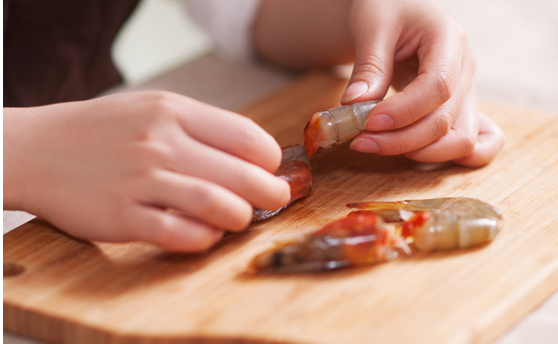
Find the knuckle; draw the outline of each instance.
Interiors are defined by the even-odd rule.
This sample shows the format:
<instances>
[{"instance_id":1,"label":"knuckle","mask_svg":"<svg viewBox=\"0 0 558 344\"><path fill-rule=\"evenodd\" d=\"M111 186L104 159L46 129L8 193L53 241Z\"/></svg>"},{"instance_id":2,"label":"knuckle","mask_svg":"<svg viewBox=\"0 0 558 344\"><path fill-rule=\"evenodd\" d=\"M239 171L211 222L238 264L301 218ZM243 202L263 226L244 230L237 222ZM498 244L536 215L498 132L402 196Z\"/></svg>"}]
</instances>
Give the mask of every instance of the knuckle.
<instances>
[{"instance_id":1,"label":"knuckle","mask_svg":"<svg viewBox=\"0 0 558 344\"><path fill-rule=\"evenodd\" d=\"M403 134L389 134L375 140L379 147L379 151L377 154L385 156L390 156L402 154L406 153L413 150L413 142L410 141L410 136Z\"/></svg>"},{"instance_id":2,"label":"knuckle","mask_svg":"<svg viewBox=\"0 0 558 344\"><path fill-rule=\"evenodd\" d=\"M355 66L355 70L352 74L364 74L381 75L385 74L386 66L384 62L377 56L373 54L369 53L364 55L360 57L360 61L363 61L359 65Z\"/></svg>"},{"instance_id":3,"label":"knuckle","mask_svg":"<svg viewBox=\"0 0 558 344\"><path fill-rule=\"evenodd\" d=\"M435 90L438 95L440 100L440 104L444 103L451 98L453 94L454 86L454 81L447 71L443 71L434 74L434 84Z\"/></svg>"},{"instance_id":4,"label":"knuckle","mask_svg":"<svg viewBox=\"0 0 558 344\"><path fill-rule=\"evenodd\" d=\"M397 119L399 122L397 126L400 127L413 123L417 121L426 115L424 113L417 111L417 107L413 104L407 104L402 110L402 114L404 115Z\"/></svg>"},{"instance_id":5,"label":"knuckle","mask_svg":"<svg viewBox=\"0 0 558 344\"><path fill-rule=\"evenodd\" d=\"M165 119L170 117L174 117L178 113L178 109L177 102L178 96L172 92L164 91L150 91L147 98L148 102L145 113L147 117L154 120Z\"/></svg>"},{"instance_id":6,"label":"knuckle","mask_svg":"<svg viewBox=\"0 0 558 344\"><path fill-rule=\"evenodd\" d=\"M395 149L397 149L390 155L395 155L407 153L410 150L406 141L402 140L397 140L395 145Z\"/></svg>"},{"instance_id":7,"label":"knuckle","mask_svg":"<svg viewBox=\"0 0 558 344\"><path fill-rule=\"evenodd\" d=\"M451 128L453 123L453 119L450 113L445 112L439 114L434 118L434 122L433 141L438 139L446 135L447 135Z\"/></svg>"},{"instance_id":8,"label":"knuckle","mask_svg":"<svg viewBox=\"0 0 558 344\"><path fill-rule=\"evenodd\" d=\"M172 222L172 218L166 214L160 214L160 215L152 217L149 221L145 221L142 225L143 226L142 231L147 235L147 241L151 242L157 245L164 247L169 247L172 243L174 239Z\"/></svg>"},{"instance_id":9,"label":"knuckle","mask_svg":"<svg viewBox=\"0 0 558 344\"><path fill-rule=\"evenodd\" d=\"M252 119L245 117L241 117L241 125L239 129L235 135L236 143L243 152L250 152L255 151L258 146L262 144L260 129Z\"/></svg>"},{"instance_id":10,"label":"knuckle","mask_svg":"<svg viewBox=\"0 0 558 344\"><path fill-rule=\"evenodd\" d=\"M142 111L134 114L133 127L131 134L133 140L136 144L132 145L132 154L147 155L144 157L155 156L168 152L169 147L164 144L166 135L168 137L168 123L176 118L178 111L178 107L176 103L176 95L169 92L159 91L148 92L141 103Z\"/></svg>"},{"instance_id":11,"label":"knuckle","mask_svg":"<svg viewBox=\"0 0 558 344\"><path fill-rule=\"evenodd\" d=\"M461 151L463 156L467 156L471 154L473 151L476 145L477 140L476 137L466 133L462 133L460 136L460 141Z\"/></svg>"},{"instance_id":12,"label":"knuckle","mask_svg":"<svg viewBox=\"0 0 558 344\"><path fill-rule=\"evenodd\" d=\"M271 209L277 209L283 205L279 197L277 197L277 192L281 192L283 186L285 186L283 181L279 180L270 173L256 167L248 166L238 173L237 173L233 181L235 187L233 191L237 190L239 196L258 207L270 210Z\"/></svg>"},{"instance_id":13,"label":"knuckle","mask_svg":"<svg viewBox=\"0 0 558 344\"><path fill-rule=\"evenodd\" d=\"M250 223L252 215L252 208L249 203L223 193L218 188L209 186L204 187L197 185L192 188L190 194L193 198L193 204L195 204L195 209L193 215L198 218L218 226L222 226L228 229L237 230L244 228Z\"/></svg>"},{"instance_id":14,"label":"knuckle","mask_svg":"<svg viewBox=\"0 0 558 344\"><path fill-rule=\"evenodd\" d=\"M253 190L257 189L256 185L262 185L258 182L262 180L262 179L256 166L248 165L242 165L244 166L239 166L239 168L234 174L231 178L234 186L234 190Z\"/></svg>"},{"instance_id":15,"label":"knuckle","mask_svg":"<svg viewBox=\"0 0 558 344\"><path fill-rule=\"evenodd\" d=\"M222 206L216 191L214 188L207 186L203 186L199 184L194 184L190 191L190 195L193 199L193 203L196 207L195 212L196 217L207 219L212 217L218 214L222 211Z\"/></svg>"}]
</instances>

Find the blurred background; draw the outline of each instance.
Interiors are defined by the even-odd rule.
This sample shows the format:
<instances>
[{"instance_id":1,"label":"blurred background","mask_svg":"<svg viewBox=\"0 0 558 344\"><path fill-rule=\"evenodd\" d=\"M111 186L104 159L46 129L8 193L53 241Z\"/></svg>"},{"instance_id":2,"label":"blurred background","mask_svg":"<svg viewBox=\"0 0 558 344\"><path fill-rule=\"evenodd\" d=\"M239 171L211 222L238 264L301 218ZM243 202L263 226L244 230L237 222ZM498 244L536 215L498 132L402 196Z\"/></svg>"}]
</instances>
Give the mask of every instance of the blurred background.
<instances>
[{"instance_id":1,"label":"blurred background","mask_svg":"<svg viewBox=\"0 0 558 344\"><path fill-rule=\"evenodd\" d=\"M169 89L230 110L236 110L285 85L295 78L295 74L259 65L238 65L220 60L212 54L213 47L209 37L190 20L185 6L179 0L143 0L119 35L113 49L113 57L125 80L125 84L110 92L140 89ZM478 62L476 77L478 95L480 99L551 112L558 116L558 0L439 0L464 27ZM556 294L497 340L497 344L558 343L558 294ZM31 215L19 212L4 212L4 233L31 219ZM35 343L4 333L4 343Z\"/></svg>"},{"instance_id":2,"label":"blurred background","mask_svg":"<svg viewBox=\"0 0 558 344\"><path fill-rule=\"evenodd\" d=\"M478 93L481 98L546 110L558 113L558 0L439 0L465 29L471 46L478 60L478 69L476 75ZM129 85L138 85L152 78L211 52L212 46L210 39L188 19L187 11L180 1L168 0L143 0L132 18L119 36L113 51L114 58Z\"/></svg>"}]
</instances>

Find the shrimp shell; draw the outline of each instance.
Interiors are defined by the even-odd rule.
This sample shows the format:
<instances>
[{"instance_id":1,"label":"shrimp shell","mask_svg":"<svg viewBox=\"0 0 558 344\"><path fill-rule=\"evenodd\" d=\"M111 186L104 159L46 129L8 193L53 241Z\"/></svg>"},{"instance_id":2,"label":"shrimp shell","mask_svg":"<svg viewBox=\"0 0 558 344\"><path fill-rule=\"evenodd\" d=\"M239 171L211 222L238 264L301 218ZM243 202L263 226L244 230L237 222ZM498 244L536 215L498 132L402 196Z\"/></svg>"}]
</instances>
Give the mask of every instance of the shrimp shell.
<instances>
[{"instance_id":1,"label":"shrimp shell","mask_svg":"<svg viewBox=\"0 0 558 344\"><path fill-rule=\"evenodd\" d=\"M333 222L314 232L299 237L293 240L279 243L274 247L258 255L252 261L249 270L260 272L277 272L281 273L304 272L314 272L341 268L357 264L384 262L398 257L397 244L397 236L389 227L385 226L381 217L371 213L352 215Z\"/></svg>"},{"instance_id":2,"label":"shrimp shell","mask_svg":"<svg viewBox=\"0 0 558 344\"><path fill-rule=\"evenodd\" d=\"M413 254L406 242L411 241L418 250L427 251L463 248L490 242L502 228L503 220L500 211L488 204L477 199L467 198L440 198L424 200L414 200L394 202L369 202L349 203L349 207L359 209L350 213L344 218L334 221L318 230L301 236L293 240L279 243L272 248L256 256L250 264L249 269L256 272L316 272L341 268L361 264L381 263L397 258L400 252Z\"/></svg>"},{"instance_id":3,"label":"shrimp shell","mask_svg":"<svg viewBox=\"0 0 558 344\"><path fill-rule=\"evenodd\" d=\"M314 113L304 128L304 145L308 156L315 154L320 147L328 148L336 144L340 144L349 140L365 130L364 123L370 111L377 105L379 101L368 101L334 108L325 111Z\"/></svg>"},{"instance_id":4,"label":"shrimp shell","mask_svg":"<svg viewBox=\"0 0 558 344\"><path fill-rule=\"evenodd\" d=\"M312 171L309 159L303 146L299 145L292 145L282 149L283 153L282 162L275 175L285 180L289 183L291 190L291 198L287 205L276 210L272 210L254 209L253 222L265 220L275 216L289 205L295 201L309 196L312 189Z\"/></svg>"}]
</instances>

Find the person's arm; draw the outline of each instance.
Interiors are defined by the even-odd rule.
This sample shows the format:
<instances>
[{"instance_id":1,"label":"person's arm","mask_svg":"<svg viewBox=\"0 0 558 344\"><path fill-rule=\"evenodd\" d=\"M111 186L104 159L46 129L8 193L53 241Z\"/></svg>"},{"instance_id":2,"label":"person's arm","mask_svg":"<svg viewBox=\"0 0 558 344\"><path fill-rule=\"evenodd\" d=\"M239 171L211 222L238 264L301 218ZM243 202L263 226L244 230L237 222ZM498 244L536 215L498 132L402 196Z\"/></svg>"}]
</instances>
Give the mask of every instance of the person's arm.
<instances>
[{"instance_id":1,"label":"person's arm","mask_svg":"<svg viewBox=\"0 0 558 344\"><path fill-rule=\"evenodd\" d=\"M262 0L255 23L253 33L255 49L262 58L286 67L298 69L339 64L354 60L354 70L341 102L347 104L368 100L383 99L390 85L400 92L382 102L372 110L366 123L367 132L362 133L353 140L351 147L357 151L388 155L402 154L417 161L434 162L451 160L467 166L480 166L488 163L503 146L504 135L497 125L479 111L473 81L476 64L463 30L452 17L435 1L347 0Z\"/></svg>"},{"instance_id":2,"label":"person's arm","mask_svg":"<svg viewBox=\"0 0 558 344\"><path fill-rule=\"evenodd\" d=\"M281 149L273 138L248 118L170 92L137 92L104 97L92 100L29 108L4 108L4 208L10 210L23 210L45 219L67 233L83 239L106 241L143 241L153 243L169 250L190 252L206 250L222 237L223 231L238 231L246 228L252 219L253 206L273 210L285 205L291 196L288 183L272 175L281 161ZM168 212L170 208L184 213Z\"/></svg>"},{"instance_id":3,"label":"person's arm","mask_svg":"<svg viewBox=\"0 0 558 344\"><path fill-rule=\"evenodd\" d=\"M254 46L259 56L266 60L288 68L301 70L321 66L330 66L352 62L354 58L354 47L350 31L350 20L351 0L262 0L259 9L253 28L253 36Z\"/></svg>"}]
</instances>

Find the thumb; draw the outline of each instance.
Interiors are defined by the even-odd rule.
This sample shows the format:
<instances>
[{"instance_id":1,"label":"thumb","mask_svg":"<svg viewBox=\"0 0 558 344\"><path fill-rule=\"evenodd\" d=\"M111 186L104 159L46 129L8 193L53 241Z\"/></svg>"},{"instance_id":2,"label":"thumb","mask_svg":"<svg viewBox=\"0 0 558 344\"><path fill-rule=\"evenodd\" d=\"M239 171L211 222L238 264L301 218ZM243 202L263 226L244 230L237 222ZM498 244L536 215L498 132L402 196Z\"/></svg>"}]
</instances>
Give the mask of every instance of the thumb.
<instances>
[{"instance_id":1,"label":"thumb","mask_svg":"<svg viewBox=\"0 0 558 344\"><path fill-rule=\"evenodd\" d=\"M363 101L382 99L386 94L391 83L394 63L395 45L395 40L387 35L383 37L381 31L375 37L367 34L364 39L355 39L355 58L353 71L347 87L341 99L341 104L350 104Z\"/></svg>"}]
</instances>

